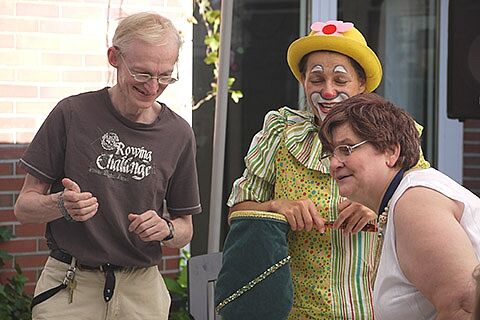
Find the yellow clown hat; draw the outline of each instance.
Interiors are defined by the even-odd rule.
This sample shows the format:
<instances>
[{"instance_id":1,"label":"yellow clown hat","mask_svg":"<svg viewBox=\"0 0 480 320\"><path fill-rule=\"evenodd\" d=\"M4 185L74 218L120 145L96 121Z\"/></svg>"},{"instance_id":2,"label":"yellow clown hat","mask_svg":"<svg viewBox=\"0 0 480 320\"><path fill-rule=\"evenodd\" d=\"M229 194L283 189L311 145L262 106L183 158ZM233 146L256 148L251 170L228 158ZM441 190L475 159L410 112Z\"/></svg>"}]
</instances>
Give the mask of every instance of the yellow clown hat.
<instances>
[{"instance_id":1,"label":"yellow clown hat","mask_svg":"<svg viewBox=\"0 0 480 320\"><path fill-rule=\"evenodd\" d=\"M354 27L353 23L338 21L329 21L325 22L316 22L311 25L311 33L292 42L289 47L287 53L287 62L296 79L301 83L302 77L299 67L299 63L304 56L312 52L323 50L337 52L350 57L360 64L365 72L366 78L366 91L371 92L377 88L381 81L382 77L382 66L376 54L369 48L363 35Z\"/></svg>"}]
</instances>

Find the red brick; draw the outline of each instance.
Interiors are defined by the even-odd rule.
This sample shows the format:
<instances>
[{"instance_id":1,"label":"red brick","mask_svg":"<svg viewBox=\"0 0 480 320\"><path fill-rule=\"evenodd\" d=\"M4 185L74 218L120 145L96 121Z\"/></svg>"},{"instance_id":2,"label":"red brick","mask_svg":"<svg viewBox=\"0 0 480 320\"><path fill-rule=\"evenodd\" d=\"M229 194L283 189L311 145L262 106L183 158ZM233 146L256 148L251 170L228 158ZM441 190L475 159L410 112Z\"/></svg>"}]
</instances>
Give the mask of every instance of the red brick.
<instances>
[{"instance_id":1,"label":"red brick","mask_svg":"<svg viewBox=\"0 0 480 320\"><path fill-rule=\"evenodd\" d=\"M480 120L470 119L469 119L464 122L464 128L480 128Z\"/></svg>"},{"instance_id":2,"label":"red brick","mask_svg":"<svg viewBox=\"0 0 480 320\"><path fill-rule=\"evenodd\" d=\"M11 144L9 145L0 145L0 159L18 159L22 156L25 151L27 147L26 145L15 145Z\"/></svg>"},{"instance_id":3,"label":"red brick","mask_svg":"<svg viewBox=\"0 0 480 320\"><path fill-rule=\"evenodd\" d=\"M37 239L37 250L38 252L49 251L49 250L46 239L44 238L39 238L41 239Z\"/></svg>"},{"instance_id":4,"label":"red brick","mask_svg":"<svg viewBox=\"0 0 480 320\"><path fill-rule=\"evenodd\" d=\"M22 240L12 239L12 240L2 243L0 243L0 249L6 250L7 251L12 254L16 253L20 253L35 252L36 250L36 240L32 239L28 240Z\"/></svg>"},{"instance_id":5,"label":"red brick","mask_svg":"<svg viewBox=\"0 0 480 320\"><path fill-rule=\"evenodd\" d=\"M164 275L164 277L169 278L173 280L177 279L176 278L176 273L168 273Z\"/></svg>"},{"instance_id":6,"label":"red brick","mask_svg":"<svg viewBox=\"0 0 480 320\"><path fill-rule=\"evenodd\" d=\"M23 184L23 178L6 178L4 179L0 178L0 191L8 191L19 190L22 188Z\"/></svg>"},{"instance_id":7,"label":"red brick","mask_svg":"<svg viewBox=\"0 0 480 320\"><path fill-rule=\"evenodd\" d=\"M179 256L179 249L171 248L164 246L162 246L162 250L163 256Z\"/></svg>"},{"instance_id":8,"label":"red brick","mask_svg":"<svg viewBox=\"0 0 480 320\"><path fill-rule=\"evenodd\" d=\"M13 195L11 194L0 194L0 207L4 207L13 208Z\"/></svg>"},{"instance_id":9,"label":"red brick","mask_svg":"<svg viewBox=\"0 0 480 320\"><path fill-rule=\"evenodd\" d=\"M175 279L175 278L178 274L178 270L160 270L160 271L162 275L162 276L166 277L170 277L174 279Z\"/></svg>"},{"instance_id":10,"label":"red brick","mask_svg":"<svg viewBox=\"0 0 480 320\"><path fill-rule=\"evenodd\" d=\"M464 179L470 177L470 178L475 177L480 177L480 168L469 168L464 167L463 169L463 173Z\"/></svg>"},{"instance_id":11,"label":"red brick","mask_svg":"<svg viewBox=\"0 0 480 320\"><path fill-rule=\"evenodd\" d=\"M26 171L24 167L22 166L17 162L15 164L15 171L16 175L19 175L24 176L26 173Z\"/></svg>"},{"instance_id":12,"label":"red brick","mask_svg":"<svg viewBox=\"0 0 480 320\"><path fill-rule=\"evenodd\" d=\"M0 210L0 222L16 222L17 220L13 212L13 210Z\"/></svg>"},{"instance_id":13,"label":"red brick","mask_svg":"<svg viewBox=\"0 0 480 320\"><path fill-rule=\"evenodd\" d=\"M463 182L463 186L469 189L474 190L480 190L480 180L471 180L467 178L464 178Z\"/></svg>"},{"instance_id":14,"label":"red brick","mask_svg":"<svg viewBox=\"0 0 480 320\"><path fill-rule=\"evenodd\" d=\"M28 3L17 3L16 8L16 16L24 16L45 17L59 17L59 8L57 5L43 4L35 4L30 2Z\"/></svg>"},{"instance_id":15,"label":"red brick","mask_svg":"<svg viewBox=\"0 0 480 320\"><path fill-rule=\"evenodd\" d=\"M464 156L463 159L464 161L463 165L466 166L476 165L480 165L480 157L470 156Z\"/></svg>"},{"instance_id":16,"label":"red brick","mask_svg":"<svg viewBox=\"0 0 480 320\"><path fill-rule=\"evenodd\" d=\"M478 153L480 157L480 144L466 143L464 143L464 147L463 149L464 153Z\"/></svg>"},{"instance_id":17,"label":"red brick","mask_svg":"<svg viewBox=\"0 0 480 320\"><path fill-rule=\"evenodd\" d=\"M12 163L0 163L0 175L13 175L14 173L13 168L14 170L14 164Z\"/></svg>"},{"instance_id":18,"label":"red brick","mask_svg":"<svg viewBox=\"0 0 480 320\"><path fill-rule=\"evenodd\" d=\"M0 270L0 271L3 270L14 269L14 260L13 258L9 260L4 260L4 265Z\"/></svg>"},{"instance_id":19,"label":"red brick","mask_svg":"<svg viewBox=\"0 0 480 320\"><path fill-rule=\"evenodd\" d=\"M23 224L19 225L15 225L15 236L18 237L35 237L35 236L39 237L43 237L45 233L45 225L43 224Z\"/></svg>"},{"instance_id":20,"label":"red brick","mask_svg":"<svg viewBox=\"0 0 480 320\"><path fill-rule=\"evenodd\" d=\"M173 258L175 259L165 259L165 267L167 270L178 269L179 267L179 259L177 258Z\"/></svg>"},{"instance_id":21,"label":"red brick","mask_svg":"<svg viewBox=\"0 0 480 320\"><path fill-rule=\"evenodd\" d=\"M475 142L480 141L480 131L476 132L474 131L470 131L464 130L464 142L473 141Z\"/></svg>"},{"instance_id":22,"label":"red brick","mask_svg":"<svg viewBox=\"0 0 480 320\"><path fill-rule=\"evenodd\" d=\"M23 270L22 268L22 274L27 278L29 282L36 282L37 278L36 277L36 271L34 270ZM2 282L2 283L7 280L6 279L13 277L16 273L16 271L15 270L5 271L1 270L3 271L0 274L0 282Z\"/></svg>"},{"instance_id":23,"label":"red brick","mask_svg":"<svg viewBox=\"0 0 480 320\"><path fill-rule=\"evenodd\" d=\"M36 280L35 282L30 282L25 284L24 288L24 292L31 296L33 296L36 284Z\"/></svg>"},{"instance_id":24,"label":"red brick","mask_svg":"<svg viewBox=\"0 0 480 320\"><path fill-rule=\"evenodd\" d=\"M2 228L4 228L10 231L11 234L13 234L13 228L13 223L15 223L17 222L13 222L12 224L6 225L2 225Z\"/></svg>"},{"instance_id":25,"label":"red brick","mask_svg":"<svg viewBox=\"0 0 480 320\"><path fill-rule=\"evenodd\" d=\"M16 264L20 265L22 269L24 268L39 267L43 267L48 257L48 255L46 254L43 254L39 255L18 256L17 255L14 259Z\"/></svg>"}]
</instances>

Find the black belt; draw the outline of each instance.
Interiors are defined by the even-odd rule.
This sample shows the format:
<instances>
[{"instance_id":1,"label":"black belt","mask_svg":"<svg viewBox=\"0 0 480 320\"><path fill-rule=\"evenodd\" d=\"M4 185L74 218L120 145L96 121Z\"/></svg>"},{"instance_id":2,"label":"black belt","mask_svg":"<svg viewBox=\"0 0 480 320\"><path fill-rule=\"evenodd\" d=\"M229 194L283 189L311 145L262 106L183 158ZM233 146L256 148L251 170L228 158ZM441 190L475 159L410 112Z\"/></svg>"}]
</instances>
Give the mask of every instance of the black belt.
<instances>
[{"instance_id":1,"label":"black belt","mask_svg":"<svg viewBox=\"0 0 480 320\"><path fill-rule=\"evenodd\" d=\"M104 301L109 302L113 295L115 287L115 276L114 271L118 271L132 268L119 266L108 263L102 265L96 266L90 266L79 263L77 263L77 267L82 270L96 270L101 271L105 273L105 283L103 293ZM72 260L72 256L64 251L56 249L51 251L50 256L60 261L65 263L70 264Z\"/></svg>"},{"instance_id":2,"label":"black belt","mask_svg":"<svg viewBox=\"0 0 480 320\"><path fill-rule=\"evenodd\" d=\"M115 276L114 271L127 270L134 269L131 267L125 267L113 265L109 263L104 264L99 266L90 266L79 263L75 265L81 270L99 271L104 272L105 276L105 283L103 293L104 301L109 302L113 295L115 287ZM41 293L32 299L31 308L40 303L48 299L57 293L61 290L66 288L67 286L64 282L58 286ZM67 264L71 264L72 260L72 256L64 251L57 249L51 251L50 256L55 259L59 261Z\"/></svg>"}]
</instances>

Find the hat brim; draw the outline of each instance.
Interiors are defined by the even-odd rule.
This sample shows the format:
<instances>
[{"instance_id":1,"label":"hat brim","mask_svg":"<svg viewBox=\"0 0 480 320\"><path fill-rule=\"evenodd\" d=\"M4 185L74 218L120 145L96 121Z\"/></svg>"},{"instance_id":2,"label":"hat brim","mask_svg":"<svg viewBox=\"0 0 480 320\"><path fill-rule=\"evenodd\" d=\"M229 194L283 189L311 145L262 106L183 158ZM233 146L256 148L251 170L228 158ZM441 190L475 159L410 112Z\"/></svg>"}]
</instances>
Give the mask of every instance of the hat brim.
<instances>
[{"instance_id":1,"label":"hat brim","mask_svg":"<svg viewBox=\"0 0 480 320\"><path fill-rule=\"evenodd\" d=\"M302 82L302 76L298 64L304 56L312 52L319 51L331 51L340 53L350 57L359 63L365 72L366 78L366 91L371 92L377 88L381 81L382 77L382 66L376 54L367 46L350 38L338 36L331 36L316 35L305 37L298 39L291 44L287 52L287 62L292 72L299 82Z\"/></svg>"}]
</instances>

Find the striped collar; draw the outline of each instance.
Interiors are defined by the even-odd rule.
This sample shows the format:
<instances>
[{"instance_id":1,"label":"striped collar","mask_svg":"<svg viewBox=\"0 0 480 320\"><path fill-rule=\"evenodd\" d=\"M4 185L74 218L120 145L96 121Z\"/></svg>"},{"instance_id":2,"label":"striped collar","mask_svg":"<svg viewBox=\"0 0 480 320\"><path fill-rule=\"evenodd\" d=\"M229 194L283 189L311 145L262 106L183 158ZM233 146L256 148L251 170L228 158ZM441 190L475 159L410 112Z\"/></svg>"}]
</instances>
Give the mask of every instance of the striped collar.
<instances>
[{"instance_id":1,"label":"striped collar","mask_svg":"<svg viewBox=\"0 0 480 320\"><path fill-rule=\"evenodd\" d=\"M314 121L314 116L311 112L290 109L290 108L285 107L280 110L286 120L285 133L284 131L286 145L290 153L303 165L309 169L322 172L320 173L329 173L329 159L320 160L322 152L322 145L318 135L318 127Z\"/></svg>"}]
</instances>

